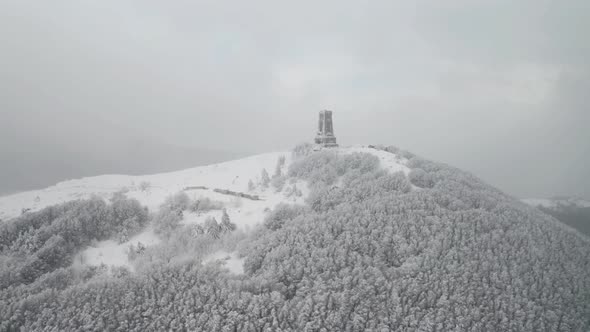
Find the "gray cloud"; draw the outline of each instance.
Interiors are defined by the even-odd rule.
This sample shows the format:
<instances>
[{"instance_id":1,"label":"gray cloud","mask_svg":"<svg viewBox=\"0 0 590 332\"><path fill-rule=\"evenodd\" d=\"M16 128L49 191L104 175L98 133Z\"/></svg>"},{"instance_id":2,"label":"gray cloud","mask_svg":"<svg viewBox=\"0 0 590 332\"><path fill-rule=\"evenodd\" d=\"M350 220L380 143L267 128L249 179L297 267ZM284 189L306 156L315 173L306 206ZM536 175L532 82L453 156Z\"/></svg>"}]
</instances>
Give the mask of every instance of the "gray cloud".
<instances>
[{"instance_id":1,"label":"gray cloud","mask_svg":"<svg viewBox=\"0 0 590 332\"><path fill-rule=\"evenodd\" d=\"M6 0L0 4L0 111L4 120L0 126L4 142L34 145L31 136L76 150L89 147L103 151L138 138L178 146L251 153L287 148L314 135L316 111L325 107L335 110L335 130L342 144L369 143L394 144L432 158L465 168L517 196L573 194L590 196L590 136L587 125L589 118L585 101L590 82L590 43L583 32L588 30L589 6L587 1L433 1L300 1L287 4L270 0L242 2L206 1L114 1L84 2L69 0L45 2Z\"/></svg>"}]
</instances>

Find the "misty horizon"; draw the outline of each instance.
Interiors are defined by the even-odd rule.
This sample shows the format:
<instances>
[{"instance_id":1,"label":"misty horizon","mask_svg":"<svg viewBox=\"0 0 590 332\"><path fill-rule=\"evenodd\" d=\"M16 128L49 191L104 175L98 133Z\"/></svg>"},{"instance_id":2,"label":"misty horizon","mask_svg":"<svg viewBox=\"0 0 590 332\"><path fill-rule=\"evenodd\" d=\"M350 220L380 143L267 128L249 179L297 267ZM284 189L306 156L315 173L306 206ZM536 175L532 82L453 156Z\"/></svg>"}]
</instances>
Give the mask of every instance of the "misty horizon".
<instances>
[{"instance_id":1,"label":"misty horizon","mask_svg":"<svg viewBox=\"0 0 590 332\"><path fill-rule=\"evenodd\" d=\"M324 108L334 110L334 128L342 145L363 144L393 145L472 172L502 190L519 197L590 196L590 114L584 101L590 87L589 42L580 33L586 24L583 1L552 3L498 1L487 3L421 1L414 4L380 1L356 5L339 2L319 4L300 2L285 9L270 1L228 6L206 2L188 3L131 2L123 4L64 1L45 3L6 0L0 14L3 61L0 65L0 153L5 161L0 168L1 193L44 187L69 178L115 172L145 173L179 169L268 151L285 150L314 138L316 112ZM151 158L143 155L140 166L133 166L133 148L138 143L144 149L221 151L212 157L192 158L144 168Z\"/></svg>"},{"instance_id":2,"label":"misty horizon","mask_svg":"<svg viewBox=\"0 0 590 332\"><path fill-rule=\"evenodd\" d=\"M4 145L3 155L9 159L20 161L7 171L0 174L4 186L0 189L0 194L8 194L47 187L62 181L83 177L112 174L144 175L178 170L222 162L266 152L289 150L298 143L312 142L316 128L314 112L306 112L309 124L307 130L302 130L291 146L272 146L267 150L257 146L241 150L222 150L226 146L205 147L187 142L177 145L173 142L158 142L154 137L142 136L140 132L106 140L98 133L86 130L87 145L76 146L76 142L68 142L68 137L51 136L51 140L28 137L29 145ZM476 175L485 179L491 184L520 198L572 196L588 199L589 195L584 191L552 188L544 191L528 190L526 184L517 183L518 179L510 177L502 178L499 173L504 168L492 166L509 163L510 167L506 167L504 171L511 172L517 165L525 175L524 165L515 164L513 159L496 159L483 166L465 156L456 156L440 155L438 160L472 172ZM370 141L353 141L339 131L341 123L339 111L335 111L335 131L344 146L363 144L392 145L405 148L394 143ZM100 123L108 128L109 123L91 119L88 123ZM118 131L109 131L112 133L133 132L133 127ZM100 149L84 150L97 144ZM413 152L428 158L432 157L414 150ZM73 131L85 131L79 128L69 128ZM7 140L3 142L10 144L15 141ZM356 132L359 136L368 134ZM556 179L547 182L554 183Z\"/></svg>"}]
</instances>

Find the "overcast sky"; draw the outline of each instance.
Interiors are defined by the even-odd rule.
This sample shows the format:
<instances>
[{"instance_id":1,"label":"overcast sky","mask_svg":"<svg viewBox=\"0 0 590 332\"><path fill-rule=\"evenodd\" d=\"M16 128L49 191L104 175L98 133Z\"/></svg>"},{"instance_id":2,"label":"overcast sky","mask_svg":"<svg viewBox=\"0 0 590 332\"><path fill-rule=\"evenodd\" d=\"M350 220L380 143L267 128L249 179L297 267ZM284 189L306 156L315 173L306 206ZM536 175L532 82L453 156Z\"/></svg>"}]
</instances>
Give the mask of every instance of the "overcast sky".
<instances>
[{"instance_id":1,"label":"overcast sky","mask_svg":"<svg viewBox=\"0 0 590 332\"><path fill-rule=\"evenodd\" d=\"M26 148L51 140L77 149L106 150L126 140L145 139L182 147L203 147L245 154L292 148L295 144L314 139L318 111L325 108L334 110L334 128L340 144L393 144L431 159L442 161L470 171L511 194L524 197L566 194L590 197L590 113L587 102L590 95L590 1L503 0L331 1L226 1L0 0L0 130L1 150L12 144ZM0 171L13 161L1 159Z\"/></svg>"}]
</instances>

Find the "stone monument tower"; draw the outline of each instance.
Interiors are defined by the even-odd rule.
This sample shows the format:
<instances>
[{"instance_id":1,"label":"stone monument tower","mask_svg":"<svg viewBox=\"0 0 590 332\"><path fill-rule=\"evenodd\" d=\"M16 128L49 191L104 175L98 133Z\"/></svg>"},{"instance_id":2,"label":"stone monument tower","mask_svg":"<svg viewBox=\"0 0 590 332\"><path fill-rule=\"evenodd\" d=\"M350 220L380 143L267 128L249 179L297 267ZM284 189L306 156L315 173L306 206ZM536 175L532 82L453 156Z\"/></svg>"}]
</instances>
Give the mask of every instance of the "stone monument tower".
<instances>
[{"instance_id":1,"label":"stone monument tower","mask_svg":"<svg viewBox=\"0 0 590 332\"><path fill-rule=\"evenodd\" d=\"M326 147L337 147L336 138L334 135L333 126L332 115L332 111L324 110L319 113L319 127L317 135L315 139L315 143L321 146Z\"/></svg>"}]
</instances>

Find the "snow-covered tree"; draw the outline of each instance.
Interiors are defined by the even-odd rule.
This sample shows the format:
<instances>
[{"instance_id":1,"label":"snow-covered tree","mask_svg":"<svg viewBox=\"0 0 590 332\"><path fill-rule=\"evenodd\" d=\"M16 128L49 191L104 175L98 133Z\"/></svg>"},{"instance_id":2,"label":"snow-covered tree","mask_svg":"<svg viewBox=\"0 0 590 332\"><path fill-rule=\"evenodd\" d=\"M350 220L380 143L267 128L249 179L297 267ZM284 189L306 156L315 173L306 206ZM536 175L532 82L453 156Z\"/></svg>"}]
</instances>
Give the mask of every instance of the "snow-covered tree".
<instances>
[{"instance_id":1,"label":"snow-covered tree","mask_svg":"<svg viewBox=\"0 0 590 332\"><path fill-rule=\"evenodd\" d=\"M261 172L261 183L262 187L267 188L268 188L270 182L270 178L268 172L263 168Z\"/></svg>"},{"instance_id":2,"label":"snow-covered tree","mask_svg":"<svg viewBox=\"0 0 590 332\"><path fill-rule=\"evenodd\" d=\"M231 222L230 218L225 208L223 211L221 224L220 225L222 232L230 232L236 229L236 225L235 224Z\"/></svg>"},{"instance_id":3,"label":"snow-covered tree","mask_svg":"<svg viewBox=\"0 0 590 332\"><path fill-rule=\"evenodd\" d=\"M273 177L278 177L282 175L282 169L285 164L286 159L285 156L280 156L277 161L275 169L275 173L274 173Z\"/></svg>"},{"instance_id":4,"label":"snow-covered tree","mask_svg":"<svg viewBox=\"0 0 590 332\"><path fill-rule=\"evenodd\" d=\"M222 230L216 219L213 217L208 217L205 222L203 227L204 227L206 233L215 239L218 239L221 235Z\"/></svg>"}]
</instances>

